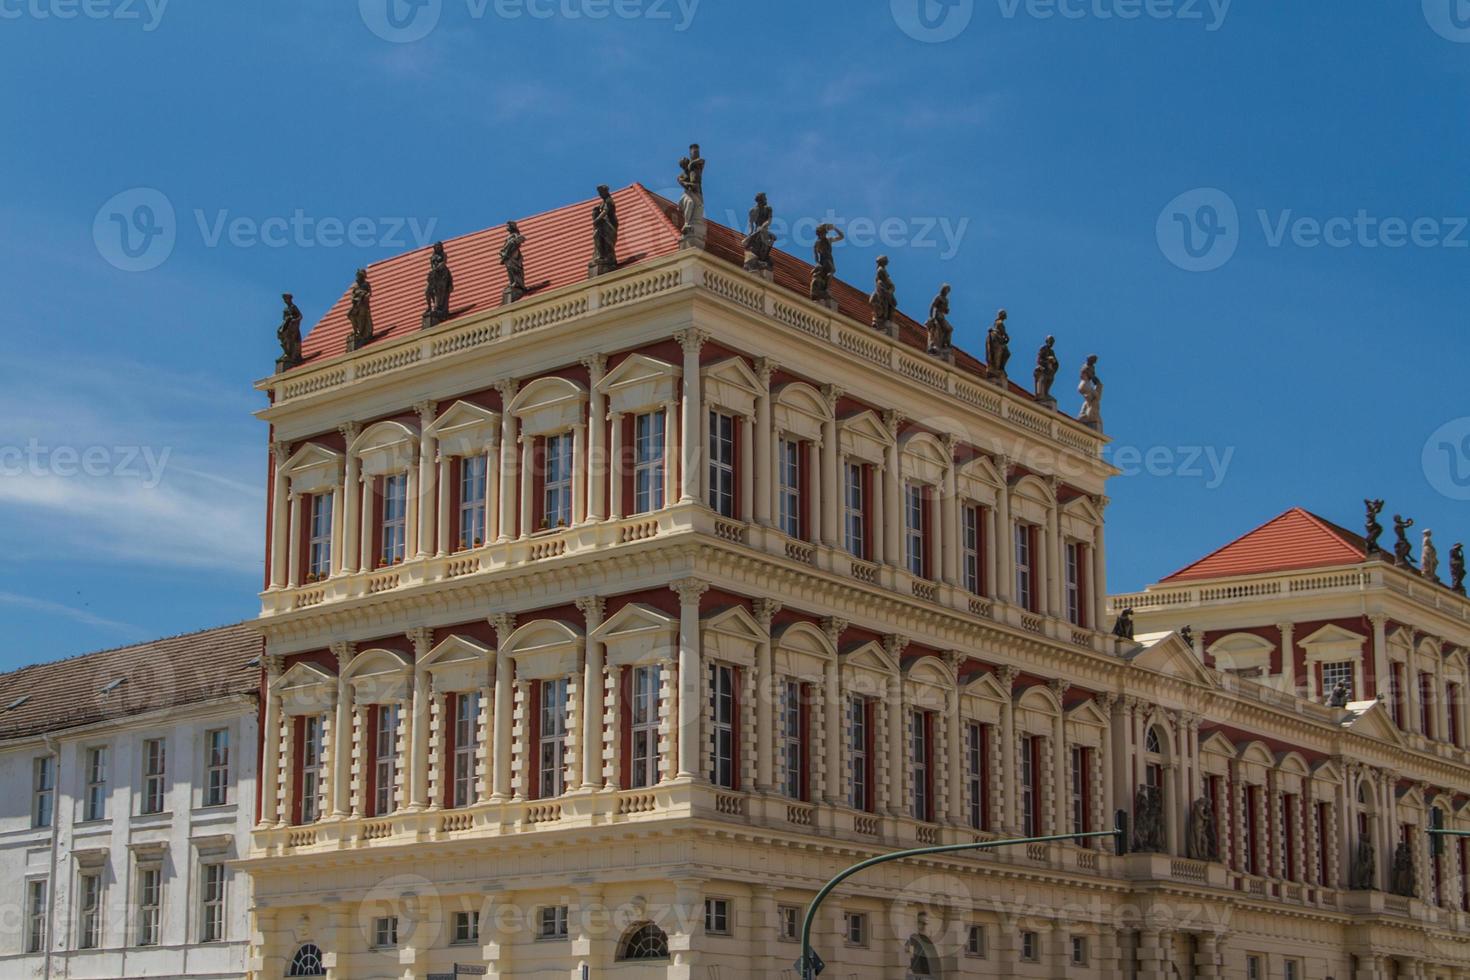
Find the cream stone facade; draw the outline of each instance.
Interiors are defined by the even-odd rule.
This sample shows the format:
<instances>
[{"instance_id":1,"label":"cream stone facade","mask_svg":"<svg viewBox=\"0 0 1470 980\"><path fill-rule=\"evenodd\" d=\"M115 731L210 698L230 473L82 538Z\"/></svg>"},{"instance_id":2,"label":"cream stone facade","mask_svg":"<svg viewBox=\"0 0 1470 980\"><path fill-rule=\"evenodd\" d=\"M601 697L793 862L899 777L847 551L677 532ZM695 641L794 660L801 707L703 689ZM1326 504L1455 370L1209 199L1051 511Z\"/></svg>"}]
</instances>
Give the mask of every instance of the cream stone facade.
<instances>
[{"instance_id":1,"label":"cream stone facade","mask_svg":"<svg viewBox=\"0 0 1470 980\"><path fill-rule=\"evenodd\" d=\"M814 942L832 977L1445 978L1470 974L1467 921L1459 905L1348 889L1359 814L1376 827L1425 804L1384 790L1386 772L1463 795L1470 783L1460 750L1411 740L1375 708L1354 717L1211 667L1174 631L1129 643L1107 632L1104 437L959 359L938 358L701 249L687 249L298 367L266 381L274 456L269 580L258 625L267 639L262 806L248 862L256 897L250 977L431 978L466 964L496 977L791 977L800 916L820 884L855 861L904 846L1107 829L1146 785L1161 790L1159 853L1113 854L1109 845L1046 844L891 864L852 879L824 906ZM1194 848L1199 799L1217 800L1221 861Z\"/></svg>"}]
</instances>

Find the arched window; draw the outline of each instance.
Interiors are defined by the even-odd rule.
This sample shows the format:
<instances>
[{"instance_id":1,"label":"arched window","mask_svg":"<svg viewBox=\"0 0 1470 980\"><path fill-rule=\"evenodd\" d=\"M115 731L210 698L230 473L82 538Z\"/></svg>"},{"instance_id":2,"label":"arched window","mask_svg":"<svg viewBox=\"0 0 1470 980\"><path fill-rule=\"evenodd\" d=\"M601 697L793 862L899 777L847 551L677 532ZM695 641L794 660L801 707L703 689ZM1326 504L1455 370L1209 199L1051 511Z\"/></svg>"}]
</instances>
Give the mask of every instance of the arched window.
<instances>
[{"instance_id":1,"label":"arched window","mask_svg":"<svg viewBox=\"0 0 1470 980\"><path fill-rule=\"evenodd\" d=\"M1157 728L1150 727L1146 734L1145 751L1150 754L1162 754L1161 741Z\"/></svg>"},{"instance_id":2,"label":"arched window","mask_svg":"<svg viewBox=\"0 0 1470 980\"><path fill-rule=\"evenodd\" d=\"M298 948L292 959L286 977L317 977L327 975L322 963L322 956L319 947L314 944L308 943Z\"/></svg>"},{"instance_id":3,"label":"arched window","mask_svg":"<svg viewBox=\"0 0 1470 980\"><path fill-rule=\"evenodd\" d=\"M669 955L668 943L666 933L652 922L645 922L633 927L624 937L618 957L619 960L650 960L667 959Z\"/></svg>"},{"instance_id":4,"label":"arched window","mask_svg":"<svg viewBox=\"0 0 1470 980\"><path fill-rule=\"evenodd\" d=\"M904 946L909 963L906 976L907 980L933 980L939 976L939 958L933 943L924 934L913 934Z\"/></svg>"}]
</instances>

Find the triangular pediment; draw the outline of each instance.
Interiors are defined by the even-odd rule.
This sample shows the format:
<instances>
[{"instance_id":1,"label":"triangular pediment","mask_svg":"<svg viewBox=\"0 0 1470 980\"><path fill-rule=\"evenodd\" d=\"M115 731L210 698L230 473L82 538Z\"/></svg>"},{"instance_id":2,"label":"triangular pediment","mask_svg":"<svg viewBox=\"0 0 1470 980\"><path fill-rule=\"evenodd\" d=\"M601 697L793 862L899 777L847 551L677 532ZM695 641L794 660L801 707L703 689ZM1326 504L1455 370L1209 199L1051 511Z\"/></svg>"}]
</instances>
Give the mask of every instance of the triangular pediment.
<instances>
[{"instance_id":1,"label":"triangular pediment","mask_svg":"<svg viewBox=\"0 0 1470 980\"><path fill-rule=\"evenodd\" d=\"M292 473L301 470L324 466L340 466L343 460L343 454L314 442L308 442L298 449L283 466L284 471Z\"/></svg>"},{"instance_id":2,"label":"triangular pediment","mask_svg":"<svg viewBox=\"0 0 1470 980\"><path fill-rule=\"evenodd\" d=\"M844 650L839 654L843 665L865 668L889 674L898 672L898 666L887 653L881 645L874 641L867 641Z\"/></svg>"},{"instance_id":3,"label":"triangular pediment","mask_svg":"<svg viewBox=\"0 0 1470 980\"><path fill-rule=\"evenodd\" d=\"M281 694L291 691L298 691L324 685L335 687L337 680L336 676L317 664L307 661L298 661L285 671L271 686L272 693Z\"/></svg>"},{"instance_id":4,"label":"triangular pediment","mask_svg":"<svg viewBox=\"0 0 1470 980\"><path fill-rule=\"evenodd\" d=\"M1348 630L1338 625L1329 623L1318 629L1306 637L1301 638L1298 642L1304 646L1353 643L1361 644L1366 637Z\"/></svg>"},{"instance_id":5,"label":"triangular pediment","mask_svg":"<svg viewBox=\"0 0 1470 980\"><path fill-rule=\"evenodd\" d=\"M702 377L707 384L711 382L727 384L743 390L752 395L762 394L762 387L756 375L741 357L728 357L705 366L702 371Z\"/></svg>"},{"instance_id":6,"label":"triangular pediment","mask_svg":"<svg viewBox=\"0 0 1470 980\"><path fill-rule=\"evenodd\" d=\"M839 424L844 434L850 433L856 437L868 439L886 445L893 443L893 437L876 413L871 410L864 410L844 417Z\"/></svg>"},{"instance_id":7,"label":"triangular pediment","mask_svg":"<svg viewBox=\"0 0 1470 980\"><path fill-rule=\"evenodd\" d=\"M1229 758L1234 758L1238 752L1234 743L1220 731L1216 730L1203 739L1200 744L1200 752L1217 754Z\"/></svg>"},{"instance_id":8,"label":"triangular pediment","mask_svg":"<svg viewBox=\"0 0 1470 980\"><path fill-rule=\"evenodd\" d=\"M1392 720L1382 700L1371 702L1357 702L1348 706L1348 711L1357 711L1356 716L1347 722L1345 726L1350 731L1398 746L1403 746L1405 742L1402 734Z\"/></svg>"},{"instance_id":9,"label":"triangular pediment","mask_svg":"<svg viewBox=\"0 0 1470 980\"><path fill-rule=\"evenodd\" d=\"M1101 711L1095 700L1087 699L1065 713L1069 721L1085 724L1100 726L1107 726L1110 722L1108 716Z\"/></svg>"},{"instance_id":10,"label":"triangular pediment","mask_svg":"<svg viewBox=\"0 0 1470 980\"><path fill-rule=\"evenodd\" d=\"M1142 649L1132 655L1129 659L1136 666L1188 682L1214 688L1220 685L1218 676L1197 659L1191 646L1176 631L1140 638L1144 645Z\"/></svg>"},{"instance_id":11,"label":"triangular pediment","mask_svg":"<svg viewBox=\"0 0 1470 980\"><path fill-rule=\"evenodd\" d=\"M649 605L641 603L629 603L591 632L590 638L605 643L613 640L636 641L645 639L649 642L666 639L670 633L678 633L678 620Z\"/></svg>"},{"instance_id":12,"label":"triangular pediment","mask_svg":"<svg viewBox=\"0 0 1470 980\"><path fill-rule=\"evenodd\" d=\"M1009 693L1004 690L992 672L983 672L967 683L965 687L965 693L990 700L1005 702L1010 699Z\"/></svg>"},{"instance_id":13,"label":"triangular pediment","mask_svg":"<svg viewBox=\"0 0 1470 980\"><path fill-rule=\"evenodd\" d=\"M447 637L434 647L423 660L423 666L430 669L470 662L483 662L489 659L491 652L489 648L469 638L456 634Z\"/></svg>"},{"instance_id":14,"label":"triangular pediment","mask_svg":"<svg viewBox=\"0 0 1470 980\"><path fill-rule=\"evenodd\" d=\"M444 412L425 430L427 434L433 435L442 439L457 434L466 429L474 429L494 432L500 425L500 413L472 403L458 400Z\"/></svg>"}]
</instances>

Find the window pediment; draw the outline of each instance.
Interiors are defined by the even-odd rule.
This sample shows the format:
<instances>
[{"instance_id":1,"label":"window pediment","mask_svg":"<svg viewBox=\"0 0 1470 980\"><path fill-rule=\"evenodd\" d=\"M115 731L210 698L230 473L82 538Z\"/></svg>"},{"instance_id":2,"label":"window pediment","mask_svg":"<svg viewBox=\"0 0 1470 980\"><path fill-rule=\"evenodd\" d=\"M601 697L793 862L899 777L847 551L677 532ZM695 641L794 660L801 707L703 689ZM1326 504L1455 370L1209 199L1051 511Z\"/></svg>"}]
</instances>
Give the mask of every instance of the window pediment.
<instances>
[{"instance_id":1,"label":"window pediment","mask_svg":"<svg viewBox=\"0 0 1470 980\"><path fill-rule=\"evenodd\" d=\"M551 435L568 430L585 422L585 405L588 395L587 389L582 385L569 379L558 377L544 377L533 381L520 391L507 409L520 420L523 436L536 436Z\"/></svg>"},{"instance_id":2,"label":"window pediment","mask_svg":"<svg viewBox=\"0 0 1470 980\"><path fill-rule=\"evenodd\" d=\"M884 465L887 448L893 445L894 438L877 414L871 410L866 410L841 419L838 426L840 452L845 456L852 457L873 465Z\"/></svg>"},{"instance_id":3,"label":"window pediment","mask_svg":"<svg viewBox=\"0 0 1470 980\"><path fill-rule=\"evenodd\" d=\"M906 478L941 487L947 472L951 465L950 453L936 437L926 432L914 432L900 441L903 474Z\"/></svg>"},{"instance_id":4,"label":"window pediment","mask_svg":"<svg viewBox=\"0 0 1470 980\"><path fill-rule=\"evenodd\" d=\"M832 416L825 400L817 390L802 382L787 382L773 391L773 420L777 432L789 434L800 439L820 443L822 424Z\"/></svg>"},{"instance_id":5,"label":"window pediment","mask_svg":"<svg viewBox=\"0 0 1470 980\"><path fill-rule=\"evenodd\" d=\"M424 659L422 666L432 677L435 690L443 692L463 692L476 690L490 682L494 671L494 660L490 648L464 636L450 635L434 647Z\"/></svg>"},{"instance_id":6,"label":"window pediment","mask_svg":"<svg viewBox=\"0 0 1470 980\"><path fill-rule=\"evenodd\" d=\"M755 400L761 389L760 381L741 357L729 357L716 362L704 368L701 374L703 396L708 406L732 414L749 418L754 418Z\"/></svg>"},{"instance_id":7,"label":"window pediment","mask_svg":"<svg viewBox=\"0 0 1470 980\"><path fill-rule=\"evenodd\" d=\"M457 401L425 430L427 434L438 439L441 453L447 456L472 456L485 453L499 441L501 417L500 413L463 401Z\"/></svg>"},{"instance_id":8,"label":"window pediment","mask_svg":"<svg viewBox=\"0 0 1470 980\"><path fill-rule=\"evenodd\" d=\"M314 494L326 492L336 489L341 484L344 458L342 454L315 443L306 443L282 467L283 472L288 478L293 491L300 494Z\"/></svg>"},{"instance_id":9,"label":"window pediment","mask_svg":"<svg viewBox=\"0 0 1470 980\"><path fill-rule=\"evenodd\" d=\"M868 641L840 653L842 668L842 682L844 690L852 694L875 698L883 698L889 685L899 674L899 667L888 655L881 645L872 641Z\"/></svg>"},{"instance_id":10,"label":"window pediment","mask_svg":"<svg viewBox=\"0 0 1470 980\"><path fill-rule=\"evenodd\" d=\"M796 622L787 625L773 635L773 657L775 669L778 673L811 681L821 681L826 664L835 660L836 654L826 636L814 625L804 622Z\"/></svg>"},{"instance_id":11,"label":"window pediment","mask_svg":"<svg viewBox=\"0 0 1470 980\"><path fill-rule=\"evenodd\" d=\"M632 666L655 663L677 657L679 621L650 606L639 603L629 603L591 633L590 638L605 645L607 663L614 666Z\"/></svg>"},{"instance_id":12,"label":"window pediment","mask_svg":"<svg viewBox=\"0 0 1470 980\"><path fill-rule=\"evenodd\" d=\"M364 430L352 444L350 451L359 457L363 476L379 476L407 471L415 463L419 450L419 437L417 431L402 423L389 421L377 423Z\"/></svg>"},{"instance_id":13,"label":"window pediment","mask_svg":"<svg viewBox=\"0 0 1470 980\"><path fill-rule=\"evenodd\" d=\"M344 676L353 689L355 700L360 704L383 703L402 700L408 697L413 671L412 660L403 654L385 649L374 649L359 653L347 666Z\"/></svg>"},{"instance_id":14,"label":"window pediment","mask_svg":"<svg viewBox=\"0 0 1470 980\"><path fill-rule=\"evenodd\" d=\"M1223 672L1244 673L1259 671L1263 674L1269 674L1271 659L1277 648L1275 644L1256 634L1244 633L1234 633L1220 639L1207 648L1207 652L1213 657L1216 669Z\"/></svg>"},{"instance_id":15,"label":"window pediment","mask_svg":"<svg viewBox=\"0 0 1470 980\"><path fill-rule=\"evenodd\" d=\"M736 606L706 618L702 623L702 648L710 657L729 663L744 666L754 666L757 645L766 638L766 634L750 614L742 606Z\"/></svg>"},{"instance_id":16,"label":"window pediment","mask_svg":"<svg viewBox=\"0 0 1470 980\"><path fill-rule=\"evenodd\" d=\"M1365 637L1333 624L1328 624L1297 642L1305 649L1307 662L1333 662L1361 659Z\"/></svg>"},{"instance_id":17,"label":"window pediment","mask_svg":"<svg viewBox=\"0 0 1470 980\"><path fill-rule=\"evenodd\" d=\"M280 697L283 711L286 715L315 714L329 709L336 701L337 678L318 665L305 661L298 661L271 685L270 694Z\"/></svg>"},{"instance_id":18,"label":"window pediment","mask_svg":"<svg viewBox=\"0 0 1470 980\"><path fill-rule=\"evenodd\" d=\"M502 645L502 652L515 661L517 679L544 680L568 676L579 669L584 643L582 633L569 624L558 620L543 619L530 622L516 629Z\"/></svg>"},{"instance_id":19,"label":"window pediment","mask_svg":"<svg viewBox=\"0 0 1470 980\"><path fill-rule=\"evenodd\" d=\"M655 411L677 400L681 372L675 365L637 353L630 355L600 381L596 388L608 398L608 412L631 414Z\"/></svg>"}]
</instances>

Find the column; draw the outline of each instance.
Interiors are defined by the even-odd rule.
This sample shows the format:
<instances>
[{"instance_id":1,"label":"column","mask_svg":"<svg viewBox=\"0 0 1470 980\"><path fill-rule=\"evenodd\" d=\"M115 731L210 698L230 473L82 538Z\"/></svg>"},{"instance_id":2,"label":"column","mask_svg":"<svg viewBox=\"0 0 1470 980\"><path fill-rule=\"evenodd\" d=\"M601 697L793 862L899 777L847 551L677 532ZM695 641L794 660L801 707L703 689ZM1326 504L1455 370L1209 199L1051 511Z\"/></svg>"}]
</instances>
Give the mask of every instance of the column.
<instances>
[{"instance_id":1,"label":"column","mask_svg":"<svg viewBox=\"0 0 1470 980\"><path fill-rule=\"evenodd\" d=\"M1219 954L1216 933L1198 933L1198 950L1195 957L1196 975L1202 980L1214 980L1220 976L1218 965Z\"/></svg>"},{"instance_id":2,"label":"column","mask_svg":"<svg viewBox=\"0 0 1470 980\"><path fill-rule=\"evenodd\" d=\"M694 779L696 773L702 700L700 696L700 619L699 600L709 587L708 583L690 578L673 583L671 587L680 597L680 619L678 665L678 762L677 777L681 779Z\"/></svg>"},{"instance_id":3,"label":"column","mask_svg":"<svg viewBox=\"0 0 1470 980\"><path fill-rule=\"evenodd\" d=\"M287 568L286 583L288 587L294 588L300 585L302 561L301 555L303 496L294 492L288 492L288 529Z\"/></svg>"},{"instance_id":4,"label":"column","mask_svg":"<svg viewBox=\"0 0 1470 980\"><path fill-rule=\"evenodd\" d=\"M611 432L610 441L609 483L610 487L610 516L615 519L625 516L623 496L623 486L622 469L624 452L623 413L613 412L609 415Z\"/></svg>"},{"instance_id":5,"label":"column","mask_svg":"<svg viewBox=\"0 0 1470 980\"><path fill-rule=\"evenodd\" d=\"M1063 539L1060 510L1057 498L1061 482L1054 477L1049 480L1052 496L1048 514L1045 545L1044 549L1048 571L1046 582L1048 611L1054 618L1065 618L1065 613L1062 598L1062 584L1065 573L1065 563L1063 559Z\"/></svg>"},{"instance_id":6,"label":"column","mask_svg":"<svg viewBox=\"0 0 1470 980\"><path fill-rule=\"evenodd\" d=\"M772 499L774 483L772 421L770 382L775 365L767 359L763 358L756 361L756 372L760 385L755 401L756 419L754 429L754 457L761 469L755 476L753 493L754 519L758 524L768 527L772 524Z\"/></svg>"},{"instance_id":7,"label":"column","mask_svg":"<svg viewBox=\"0 0 1470 980\"><path fill-rule=\"evenodd\" d=\"M756 746L757 790L764 794L774 790L774 729L772 696L773 658L771 632L774 616L781 607L780 603L766 599L757 599L754 608L755 616L764 634L757 644L756 659L756 689L757 737Z\"/></svg>"},{"instance_id":8,"label":"column","mask_svg":"<svg viewBox=\"0 0 1470 980\"><path fill-rule=\"evenodd\" d=\"M883 421L889 432L891 439L885 451L883 502L884 558L888 563L898 566L903 565L901 501L902 482L897 434L902 418L896 411L886 411L883 416Z\"/></svg>"},{"instance_id":9,"label":"column","mask_svg":"<svg viewBox=\"0 0 1470 980\"><path fill-rule=\"evenodd\" d=\"M1001 745L999 754L1003 771L1004 802L1002 831L1008 834L1015 833L1020 826L1017 785L1016 758L1017 746L1015 724L1013 689L1014 682L1019 673L1017 668L1007 665L999 669L995 675L1006 697L1001 709Z\"/></svg>"},{"instance_id":10,"label":"column","mask_svg":"<svg viewBox=\"0 0 1470 980\"><path fill-rule=\"evenodd\" d=\"M1000 578L1000 553L1004 546L999 535L999 529L996 507L984 507L985 534L986 552L983 558L985 565L985 575L989 596L993 598L999 596L998 589Z\"/></svg>"},{"instance_id":11,"label":"column","mask_svg":"<svg viewBox=\"0 0 1470 980\"><path fill-rule=\"evenodd\" d=\"M602 624L605 608L603 599L596 596L579 598L576 604L584 616L586 643L584 667L582 720L583 724L582 750L582 790L594 791L602 788L602 735L605 649L602 643L592 638L592 633Z\"/></svg>"},{"instance_id":12,"label":"column","mask_svg":"<svg viewBox=\"0 0 1470 980\"><path fill-rule=\"evenodd\" d=\"M327 576L335 573L342 567L344 548L344 527L343 518L346 495L338 485L332 492L330 552Z\"/></svg>"},{"instance_id":13,"label":"column","mask_svg":"<svg viewBox=\"0 0 1470 980\"><path fill-rule=\"evenodd\" d=\"M281 673L282 665L280 656L268 654L264 657L266 672L266 701L262 726L262 751L261 803L259 826L264 827L278 826L278 794L282 705L280 696L272 690Z\"/></svg>"},{"instance_id":14,"label":"column","mask_svg":"<svg viewBox=\"0 0 1470 980\"><path fill-rule=\"evenodd\" d=\"M942 566L941 574L943 583L953 586L960 583L959 565L959 551L957 469L954 461L956 441L952 435L945 435L944 440L948 463L943 479L943 498L941 502L940 527Z\"/></svg>"},{"instance_id":15,"label":"column","mask_svg":"<svg viewBox=\"0 0 1470 980\"><path fill-rule=\"evenodd\" d=\"M681 503L694 502L697 498L704 426L700 425L702 409L700 365L700 351L708 336L706 332L696 329L689 329L679 333L677 338L683 351L683 398L681 460ZM681 770L686 763L681 759Z\"/></svg>"},{"instance_id":16,"label":"column","mask_svg":"<svg viewBox=\"0 0 1470 980\"><path fill-rule=\"evenodd\" d=\"M676 423L679 416L677 403L672 401L664 404L663 409L665 428L664 437L665 455L663 496L666 506L671 505L678 499L679 473L673 464L674 447L678 445ZM634 449L636 454L636 443Z\"/></svg>"},{"instance_id":17,"label":"column","mask_svg":"<svg viewBox=\"0 0 1470 980\"><path fill-rule=\"evenodd\" d=\"M995 598L1004 603L1012 602L1015 584L1014 561L1014 533L1011 516L1009 474L1010 460L1001 454L995 458L995 465L1001 477L1002 484L997 493L996 512L996 532L992 539L996 555L997 573L994 579Z\"/></svg>"},{"instance_id":18,"label":"column","mask_svg":"<svg viewBox=\"0 0 1470 980\"><path fill-rule=\"evenodd\" d=\"M838 432L835 414L837 403L843 393L840 387L828 384L820 390L829 413L822 423L820 477L815 483L820 503L820 540L823 545L834 548L839 547L838 518L838 507L841 496L841 482L839 476L839 457Z\"/></svg>"},{"instance_id":19,"label":"column","mask_svg":"<svg viewBox=\"0 0 1470 980\"><path fill-rule=\"evenodd\" d=\"M587 449L588 490L587 519L594 522L604 521L607 516L607 477L608 469L604 443L606 427L606 395L600 388L606 369L606 357L600 353L583 359L582 363L588 369L591 392L590 397Z\"/></svg>"},{"instance_id":20,"label":"column","mask_svg":"<svg viewBox=\"0 0 1470 980\"><path fill-rule=\"evenodd\" d=\"M948 781L949 792L948 807L949 821L956 826L967 826L967 805L965 789L968 785L963 752L964 748L965 728L961 705L962 701L959 690L960 670L965 658L960 653L952 651L946 654L946 660L955 676L955 683L946 693L946 707L949 736L947 743L949 776ZM981 778L988 778L988 774L982 774Z\"/></svg>"},{"instance_id":21,"label":"column","mask_svg":"<svg viewBox=\"0 0 1470 980\"><path fill-rule=\"evenodd\" d=\"M405 522L405 541L404 554L405 560L419 556L421 539L419 522L424 510L419 475L419 468L421 464L421 454L415 449L415 454L406 471Z\"/></svg>"},{"instance_id":22,"label":"column","mask_svg":"<svg viewBox=\"0 0 1470 980\"><path fill-rule=\"evenodd\" d=\"M499 458L499 439L497 433L485 447L486 470L485 489L485 532L484 543L488 545L499 538L500 526L499 504L501 488Z\"/></svg>"},{"instance_id":23,"label":"column","mask_svg":"<svg viewBox=\"0 0 1470 980\"><path fill-rule=\"evenodd\" d=\"M1070 828L1071 795L1070 788L1070 755L1066 740L1066 728L1065 695L1070 686L1069 682L1062 680L1053 680L1049 685L1058 700L1060 709L1054 721L1052 741L1053 745L1054 827L1053 833L1066 833ZM1084 772L1083 779L1088 778Z\"/></svg>"},{"instance_id":24,"label":"column","mask_svg":"<svg viewBox=\"0 0 1470 980\"><path fill-rule=\"evenodd\" d=\"M1376 613L1369 616L1373 634L1373 656L1374 690L1387 701L1389 693L1388 679L1390 672L1386 634L1387 615ZM1362 691L1354 691L1354 698L1361 700L1368 700L1368 693L1366 689ZM1364 671L1366 681L1366 665Z\"/></svg>"},{"instance_id":25,"label":"column","mask_svg":"<svg viewBox=\"0 0 1470 980\"><path fill-rule=\"evenodd\" d=\"M907 812L908 801L905 794L906 748L904 733L907 720L904 715L901 663L902 652L908 642L907 638L890 634L885 640L885 648L898 669L888 678L887 697L889 725L887 735L889 758L889 769L888 778L890 785L888 799L890 814L903 817Z\"/></svg>"},{"instance_id":26,"label":"column","mask_svg":"<svg viewBox=\"0 0 1470 980\"><path fill-rule=\"evenodd\" d=\"M537 530L533 525L533 482L535 437L523 432L520 436L521 448L520 495L520 538L526 538Z\"/></svg>"},{"instance_id":27,"label":"column","mask_svg":"<svg viewBox=\"0 0 1470 980\"><path fill-rule=\"evenodd\" d=\"M585 424L577 423L573 428L572 502L571 525L579 525L585 522L586 518L588 471L590 467L590 461L586 454L587 437Z\"/></svg>"},{"instance_id":28,"label":"column","mask_svg":"<svg viewBox=\"0 0 1470 980\"><path fill-rule=\"evenodd\" d=\"M755 461L757 457L753 444L754 423L751 417L747 415L739 418L737 423L740 427L739 446L739 470L740 504L738 519L748 524L754 520L754 512L756 508L755 485Z\"/></svg>"},{"instance_id":29,"label":"column","mask_svg":"<svg viewBox=\"0 0 1470 980\"><path fill-rule=\"evenodd\" d=\"M283 468L289 456L289 446L285 443L272 443L274 462L272 508L270 584L272 588L283 588L287 581L287 549L289 518L288 480Z\"/></svg>"},{"instance_id":30,"label":"column","mask_svg":"<svg viewBox=\"0 0 1470 980\"><path fill-rule=\"evenodd\" d=\"M1103 810L1105 826L1111 826L1117 810L1115 781L1116 775L1114 721L1114 712L1118 710L1118 697L1110 693L1105 693L1097 697L1098 707L1109 720L1109 724L1103 728L1101 739L1101 751L1103 803Z\"/></svg>"},{"instance_id":31,"label":"column","mask_svg":"<svg viewBox=\"0 0 1470 980\"><path fill-rule=\"evenodd\" d=\"M359 569L362 574L372 571L376 557L373 553L373 538L374 502L373 498L375 479L372 475L364 473L360 476L359 498L360 526Z\"/></svg>"},{"instance_id":32,"label":"column","mask_svg":"<svg viewBox=\"0 0 1470 980\"><path fill-rule=\"evenodd\" d=\"M511 778L514 700L514 661L505 650L505 643L514 630L514 617L502 614L491 618L490 622L496 629L498 636L494 693L495 699L493 749L492 802L503 802L511 798Z\"/></svg>"},{"instance_id":33,"label":"column","mask_svg":"<svg viewBox=\"0 0 1470 980\"><path fill-rule=\"evenodd\" d=\"M515 452L517 440L517 421L509 407L518 390L518 384L513 381L502 381L496 385L502 400L500 455L500 487L498 541L505 542L514 537L516 508L515 504L516 470Z\"/></svg>"},{"instance_id":34,"label":"column","mask_svg":"<svg viewBox=\"0 0 1470 980\"><path fill-rule=\"evenodd\" d=\"M349 423L339 427L346 447L345 471L340 493L343 503L340 530L343 541L338 568L342 574L349 574L357 570L359 558L360 526L359 509L361 503L360 484L360 462L351 447L360 433L360 427L355 423Z\"/></svg>"},{"instance_id":35,"label":"column","mask_svg":"<svg viewBox=\"0 0 1470 980\"><path fill-rule=\"evenodd\" d=\"M828 803L836 805L846 801L842 764L842 753L844 728L840 678L840 659L835 657L824 666L824 724L826 729L825 750L825 797ZM834 650L840 652L840 639L848 624L845 620L830 618L823 621L823 629Z\"/></svg>"},{"instance_id":36,"label":"column","mask_svg":"<svg viewBox=\"0 0 1470 980\"><path fill-rule=\"evenodd\" d=\"M414 649L415 665L413 674L412 711L409 754L411 770L409 784L409 810L422 810L428 803L429 708L431 677L423 665L432 645L432 632L426 628L417 628L409 631L408 635Z\"/></svg>"},{"instance_id":37,"label":"column","mask_svg":"<svg viewBox=\"0 0 1470 980\"><path fill-rule=\"evenodd\" d=\"M872 553L869 557L874 564L882 565L886 560L886 528L884 518L885 507L884 502L887 469L885 464L873 465L873 477L870 483L874 499L864 501L867 514L872 523L872 530L870 535L872 546Z\"/></svg>"},{"instance_id":38,"label":"column","mask_svg":"<svg viewBox=\"0 0 1470 980\"><path fill-rule=\"evenodd\" d=\"M1299 689L1294 660L1294 624L1290 622L1277 623L1280 634L1280 651L1282 662L1281 672L1288 685L1288 691L1300 696L1304 693Z\"/></svg>"},{"instance_id":39,"label":"column","mask_svg":"<svg viewBox=\"0 0 1470 980\"><path fill-rule=\"evenodd\" d=\"M452 459L441 452L438 457L436 478L438 487L437 504L435 553L440 557L447 555L451 549L451 528L454 522L451 512L451 481ZM489 470L487 458L486 482L488 486Z\"/></svg>"},{"instance_id":40,"label":"column","mask_svg":"<svg viewBox=\"0 0 1470 980\"><path fill-rule=\"evenodd\" d=\"M337 658L338 668L338 682L333 731L332 752L333 767L332 778L332 815L336 818L345 818L351 813L351 759L353 736L353 689L345 675L355 653L355 645L349 642L332 644L332 649Z\"/></svg>"},{"instance_id":41,"label":"column","mask_svg":"<svg viewBox=\"0 0 1470 980\"><path fill-rule=\"evenodd\" d=\"M437 499L435 479L437 452L437 440L429 431L435 419L436 404L430 400L416 405L420 418L421 432L420 441L417 506L418 513L417 548L414 554L420 558L428 557L434 537L434 508L426 506L426 502Z\"/></svg>"}]
</instances>

